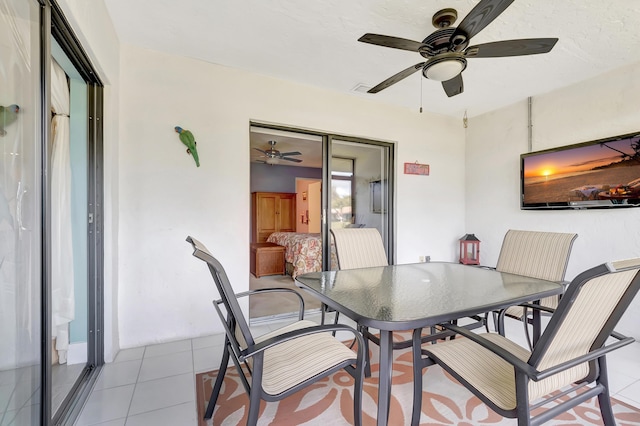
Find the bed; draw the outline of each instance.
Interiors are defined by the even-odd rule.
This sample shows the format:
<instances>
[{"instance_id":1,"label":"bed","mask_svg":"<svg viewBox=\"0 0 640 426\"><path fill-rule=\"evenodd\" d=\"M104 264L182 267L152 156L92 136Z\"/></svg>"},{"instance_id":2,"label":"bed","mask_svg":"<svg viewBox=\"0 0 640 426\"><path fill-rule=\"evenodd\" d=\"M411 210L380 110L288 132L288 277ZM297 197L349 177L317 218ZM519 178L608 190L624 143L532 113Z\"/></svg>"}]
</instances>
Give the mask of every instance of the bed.
<instances>
[{"instance_id":1,"label":"bed","mask_svg":"<svg viewBox=\"0 0 640 426\"><path fill-rule=\"evenodd\" d=\"M287 270L294 279L299 275L304 273L322 271L322 245L321 234L315 233L275 232L268 237L267 242L271 242L285 247L285 261L287 265ZM333 241L331 247L331 269L337 269L337 260Z\"/></svg>"}]
</instances>

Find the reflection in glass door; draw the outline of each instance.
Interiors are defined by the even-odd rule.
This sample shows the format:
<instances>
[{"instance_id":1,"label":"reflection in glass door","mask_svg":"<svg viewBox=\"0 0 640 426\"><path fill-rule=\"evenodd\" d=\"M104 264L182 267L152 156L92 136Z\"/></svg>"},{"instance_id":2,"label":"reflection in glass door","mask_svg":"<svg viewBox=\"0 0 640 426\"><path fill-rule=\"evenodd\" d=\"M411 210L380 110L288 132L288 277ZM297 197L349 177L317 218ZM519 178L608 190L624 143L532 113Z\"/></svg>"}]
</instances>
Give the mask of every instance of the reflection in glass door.
<instances>
[{"instance_id":1,"label":"reflection in glass door","mask_svg":"<svg viewBox=\"0 0 640 426\"><path fill-rule=\"evenodd\" d=\"M41 164L41 107L43 100L40 95L40 7L36 1L14 0L0 0L0 343L0 424L37 425L40 421L39 389L42 379L41 330L42 291L41 229L43 216L40 174Z\"/></svg>"},{"instance_id":2,"label":"reflection in glass door","mask_svg":"<svg viewBox=\"0 0 640 426\"><path fill-rule=\"evenodd\" d=\"M50 227L48 256L51 260L50 279L50 304L47 310L46 348L48 352L47 374L44 389L46 393L43 398L51 407L44 414L55 424L72 424L89 393L103 362L102 307L102 204L102 83L59 7L52 1L51 6L50 68L44 71L50 75L50 110L47 115L50 137L49 151Z\"/></svg>"},{"instance_id":3,"label":"reflection in glass door","mask_svg":"<svg viewBox=\"0 0 640 426\"><path fill-rule=\"evenodd\" d=\"M382 236L390 263L393 263L392 206L392 189L393 145L389 143L377 142L365 140L340 138L330 138L330 150L331 154L329 164L330 171L329 175L331 191L328 204L329 228L359 227L376 228Z\"/></svg>"},{"instance_id":4,"label":"reflection in glass door","mask_svg":"<svg viewBox=\"0 0 640 426\"><path fill-rule=\"evenodd\" d=\"M52 337L51 345L52 361L51 373L52 379L52 413L55 414L71 391L87 362L87 291L88 287L87 272L87 152L87 85L55 40L52 46L51 85L51 107L52 111L51 126L51 183L52 275L51 279L52 295L51 311Z\"/></svg>"}]
</instances>

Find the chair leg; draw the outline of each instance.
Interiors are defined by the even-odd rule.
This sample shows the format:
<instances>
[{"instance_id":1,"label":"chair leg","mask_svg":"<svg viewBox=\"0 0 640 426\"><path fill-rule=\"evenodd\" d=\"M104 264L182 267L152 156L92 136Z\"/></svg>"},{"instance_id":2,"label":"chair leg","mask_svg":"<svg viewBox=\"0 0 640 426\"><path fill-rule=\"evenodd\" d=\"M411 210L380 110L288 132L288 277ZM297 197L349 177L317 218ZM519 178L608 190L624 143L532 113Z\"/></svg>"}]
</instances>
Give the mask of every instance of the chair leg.
<instances>
[{"instance_id":1,"label":"chair leg","mask_svg":"<svg viewBox=\"0 0 640 426\"><path fill-rule=\"evenodd\" d=\"M516 387L516 406L517 422L518 426L531 426L531 414L529 405L528 386L528 380L525 374L517 372L515 377Z\"/></svg>"},{"instance_id":2,"label":"chair leg","mask_svg":"<svg viewBox=\"0 0 640 426\"><path fill-rule=\"evenodd\" d=\"M337 310L333 312L335 312L334 321L334 325L337 324L338 324L339 316L339 312ZM336 333L335 329L332 333L332 336L335 337L336 335Z\"/></svg>"},{"instance_id":3,"label":"chair leg","mask_svg":"<svg viewBox=\"0 0 640 426\"><path fill-rule=\"evenodd\" d=\"M502 309L497 316L496 327L497 331L500 335L504 337L505 336L504 317L505 319L506 310ZM494 320L495 322L495 318L494 316Z\"/></svg>"},{"instance_id":4,"label":"chair leg","mask_svg":"<svg viewBox=\"0 0 640 426\"><path fill-rule=\"evenodd\" d=\"M604 391L598 395L598 400L603 421L605 426L615 426L615 421L610 399L608 381L608 375L605 356L601 356L598 360L599 368L599 376L596 382L604 387Z\"/></svg>"},{"instance_id":5,"label":"chair leg","mask_svg":"<svg viewBox=\"0 0 640 426\"><path fill-rule=\"evenodd\" d=\"M204 420L208 420L211 419L221 388L228 364L230 355L229 354L229 349L226 343L223 355L216 381L211 394L204 417Z\"/></svg>"},{"instance_id":6,"label":"chair leg","mask_svg":"<svg viewBox=\"0 0 640 426\"><path fill-rule=\"evenodd\" d=\"M533 347L532 338L529 331L529 323L527 315L526 308L523 316L522 320L524 328L524 331L528 346L529 346L530 351L533 351Z\"/></svg>"},{"instance_id":7,"label":"chair leg","mask_svg":"<svg viewBox=\"0 0 640 426\"><path fill-rule=\"evenodd\" d=\"M494 331L498 332L498 313L494 311L490 314L492 314L493 323L494 327ZM487 316L487 329L489 328L488 325L488 313Z\"/></svg>"},{"instance_id":8,"label":"chair leg","mask_svg":"<svg viewBox=\"0 0 640 426\"><path fill-rule=\"evenodd\" d=\"M421 343L421 339L422 329L416 329L413 333L412 355L413 359L413 382L414 386L413 393L413 406L411 424L413 426L419 425L421 413L422 393L422 366Z\"/></svg>"},{"instance_id":9,"label":"chair leg","mask_svg":"<svg viewBox=\"0 0 640 426\"><path fill-rule=\"evenodd\" d=\"M251 388L249 394L249 406L246 426L256 426L259 417L261 397L261 389L263 361L262 357L260 356L254 358L254 372L252 375Z\"/></svg>"},{"instance_id":10,"label":"chair leg","mask_svg":"<svg viewBox=\"0 0 640 426\"><path fill-rule=\"evenodd\" d=\"M325 325L326 314L328 311L328 307L325 303L321 304L321 325ZM334 324L338 324L339 316L339 312L334 310L335 314L334 319ZM337 331L333 331L331 335L335 337Z\"/></svg>"}]
</instances>

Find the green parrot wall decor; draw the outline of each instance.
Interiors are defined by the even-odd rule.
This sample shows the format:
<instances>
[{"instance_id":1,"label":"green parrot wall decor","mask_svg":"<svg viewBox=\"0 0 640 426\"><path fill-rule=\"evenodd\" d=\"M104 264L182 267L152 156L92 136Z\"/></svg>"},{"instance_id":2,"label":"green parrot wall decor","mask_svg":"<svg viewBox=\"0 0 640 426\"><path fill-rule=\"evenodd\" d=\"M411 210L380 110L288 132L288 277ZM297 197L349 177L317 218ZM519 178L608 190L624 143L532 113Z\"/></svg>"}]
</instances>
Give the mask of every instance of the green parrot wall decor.
<instances>
[{"instance_id":1,"label":"green parrot wall decor","mask_svg":"<svg viewBox=\"0 0 640 426\"><path fill-rule=\"evenodd\" d=\"M175 126L174 130L179 134L179 139L187 148L186 152L191 155L192 155L195 161L197 167L200 167L200 164L198 154L196 147L197 144L193 135L191 131L186 130L179 126Z\"/></svg>"},{"instance_id":2,"label":"green parrot wall decor","mask_svg":"<svg viewBox=\"0 0 640 426\"><path fill-rule=\"evenodd\" d=\"M5 131L6 127L13 123L18 118L18 114L20 110L20 106L13 104L7 107L0 105L0 136L5 136L7 132Z\"/></svg>"}]
</instances>

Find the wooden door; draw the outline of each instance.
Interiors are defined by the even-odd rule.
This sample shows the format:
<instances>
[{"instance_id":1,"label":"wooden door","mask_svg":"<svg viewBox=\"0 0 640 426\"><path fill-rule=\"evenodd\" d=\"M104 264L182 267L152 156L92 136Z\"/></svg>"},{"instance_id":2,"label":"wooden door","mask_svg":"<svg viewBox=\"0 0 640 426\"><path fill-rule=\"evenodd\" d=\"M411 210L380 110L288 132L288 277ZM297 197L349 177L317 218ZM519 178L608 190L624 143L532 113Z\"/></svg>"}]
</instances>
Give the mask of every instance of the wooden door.
<instances>
[{"instance_id":1,"label":"wooden door","mask_svg":"<svg viewBox=\"0 0 640 426\"><path fill-rule=\"evenodd\" d=\"M274 232L296 232L296 194L292 193L274 193L264 192L264 193L252 193L252 242L257 243L266 242L270 234Z\"/></svg>"},{"instance_id":2,"label":"wooden door","mask_svg":"<svg viewBox=\"0 0 640 426\"><path fill-rule=\"evenodd\" d=\"M317 182L308 185L308 221L309 219L308 228L308 232L313 233L321 233L321 182Z\"/></svg>"},{"instance_id":3,"label":"wooden door","mask_svg":"<svg viewBox=\"0 0 640 426\"><path fill-rule=\"evenodd\" d=\"M279 194L279 206L276 213L278 224L278 231L285 232L296 232L296 201L295 194Z\"/></svg>"},{"instance_id":4,"label":"wooden door","mask_svg":"<svg viewBox=\"0 0 640 426\"><path fill-rule=\"evenodd\" d=\"M254 205L256 210L254 218L255 222L255 243L265 242L270 234L278 230L278 226L277 211L279 203L279 196L275 193L257 193L255 196Z\"/></svg>"}]
</instances>

